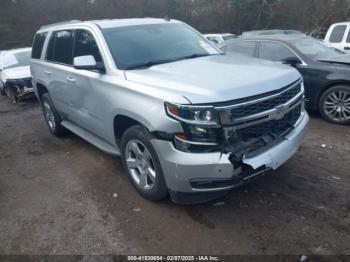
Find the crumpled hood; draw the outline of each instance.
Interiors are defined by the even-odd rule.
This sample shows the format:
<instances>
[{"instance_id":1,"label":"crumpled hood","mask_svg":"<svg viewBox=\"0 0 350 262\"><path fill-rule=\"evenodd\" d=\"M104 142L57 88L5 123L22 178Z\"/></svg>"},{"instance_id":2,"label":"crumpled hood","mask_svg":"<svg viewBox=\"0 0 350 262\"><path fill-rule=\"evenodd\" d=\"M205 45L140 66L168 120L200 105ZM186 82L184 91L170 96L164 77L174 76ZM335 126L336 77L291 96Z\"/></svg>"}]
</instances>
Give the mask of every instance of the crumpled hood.
<instances>
[{"instance_id":1,"label":"crumpled hood","mask_svg":"<svg viewBox=\"0 0 350 262\"><path fill-rule=\"evenodd\" d=\"M271 62L239 55L217 55L163 64L154 66L147 69L125 71L126 78L130 81L155 87L159 90L169 93L168 101L171 102L171 94L183 96L187 98L193 104L221 102L238 99L272 91L284 87L301 78L301 75L293 68L289 66L281 65Z\"/></svg>"},{"instance_id":2,"label":"crumpled hood","mask_svg":"<svg viewBox=\"0 0 350 262\"><path fill-rule=\"evenodd\" d=\"M23 67L19 67L6 69L1 72L2 80L5 81L9 79L20 79L27 78L31 77L30 66L21 66Z\"/></svg>"}]
</instances>

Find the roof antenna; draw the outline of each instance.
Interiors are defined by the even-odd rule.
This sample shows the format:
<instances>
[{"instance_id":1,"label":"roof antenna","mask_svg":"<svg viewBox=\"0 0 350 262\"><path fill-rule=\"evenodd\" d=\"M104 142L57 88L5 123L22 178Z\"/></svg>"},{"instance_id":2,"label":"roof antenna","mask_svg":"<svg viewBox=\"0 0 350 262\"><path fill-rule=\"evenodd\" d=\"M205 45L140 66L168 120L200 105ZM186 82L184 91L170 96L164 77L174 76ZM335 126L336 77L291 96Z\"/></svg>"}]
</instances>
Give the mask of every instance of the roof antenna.
<instances>
[{"instance_id":1,"label":"roof antenna","mask_svg":"<svg viewBox=\"0 0 350 262\"><path fill-rule=\"evenodd\" d=\"M166 15L164 18L165 21L170 21L171 20L169 16L170 15Z\"/></svg>"}]
</instances>

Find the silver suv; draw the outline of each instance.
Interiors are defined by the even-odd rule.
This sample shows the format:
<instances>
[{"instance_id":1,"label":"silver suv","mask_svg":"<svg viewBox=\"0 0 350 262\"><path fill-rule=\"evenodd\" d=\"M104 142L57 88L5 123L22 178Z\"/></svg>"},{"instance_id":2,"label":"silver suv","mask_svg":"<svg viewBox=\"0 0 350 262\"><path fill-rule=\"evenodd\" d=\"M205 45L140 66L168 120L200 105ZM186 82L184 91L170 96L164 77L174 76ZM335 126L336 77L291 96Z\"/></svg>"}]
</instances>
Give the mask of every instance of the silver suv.
<instances>
[{"instance_id":1,"label":"silver suv","mask_svg":"<svg viewBox=\"0 0 350 262\"><path fill-rule=\"evenodd\" d=\"M108 20L84 22L74 21L42 27L37 33L34 41L31 68L36 95L40 100L48 128L56 136L64 135L68 129L107 153L120 155L131 182L142 196L151 200L161 200L169 194L176 203L196 203L216 198L231 189L253 180L282 165L297 151L304 137L309 118L304 109L304 94L302 78L297 71L287 66L236 55L224 55L194 29L178 20L147 19Z\"/></svg>"}]
</instances>

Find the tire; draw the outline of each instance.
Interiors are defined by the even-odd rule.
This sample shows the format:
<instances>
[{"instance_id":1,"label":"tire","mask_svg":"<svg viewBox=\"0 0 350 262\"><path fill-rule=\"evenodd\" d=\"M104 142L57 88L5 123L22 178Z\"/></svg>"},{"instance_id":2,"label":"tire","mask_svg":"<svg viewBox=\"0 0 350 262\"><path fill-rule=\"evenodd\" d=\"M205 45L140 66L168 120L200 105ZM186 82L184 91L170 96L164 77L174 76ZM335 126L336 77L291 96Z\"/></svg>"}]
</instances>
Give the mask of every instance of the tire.
<instances>
[{"instance_id":1,"label":"tire","mask_svg":"<svg viewBox=\"0 0 350 262\"><path fill-rule=\"evenodd\" d=\"M150 141L151 137L148 131L143 127L138 125L130 127L123 135L121 143L121 154L124 167L127 172L130 181L139 193L141 195L145 198L152 201L158 201L164 199L168 194L168 190L160 164L159 159L153 146Z\"/></svg>"},{"instance_id":2,"label":"tire","mask_svg":"<svg viewBox=\"0 0 350 262\"><path fill-rule=\"evenodd\" d=\"M41 101L42 111L43 109L44 119L46 124L50 131L54 136L61 137L67 134L68 130L64 127L61 124L62 120L60 116L55 108L51 99L48 93L45 93L42 97Z\"/></svg>"},{"instance_id":3,"label":"tire","mask_svg":"<svg viewBox=\"0 0 350 262\"><path fill-rule=\"evenodd\" d=\"M333 123L340 124L350 124L350 86L337 85L330 88L323 93L319 101L319 110L323 118L328 121Z\"/></svg>"},{"instance_id":4,"label":"tire","mask_svg":"<svg viewBox=\"0 0 350 262\"><path fill-rule=\"evenodd\" d=\"M0 80L0 95L5 96L6 96L5 88L5 84L3 83L1 79Z\"/></svg>"}]
</instances>

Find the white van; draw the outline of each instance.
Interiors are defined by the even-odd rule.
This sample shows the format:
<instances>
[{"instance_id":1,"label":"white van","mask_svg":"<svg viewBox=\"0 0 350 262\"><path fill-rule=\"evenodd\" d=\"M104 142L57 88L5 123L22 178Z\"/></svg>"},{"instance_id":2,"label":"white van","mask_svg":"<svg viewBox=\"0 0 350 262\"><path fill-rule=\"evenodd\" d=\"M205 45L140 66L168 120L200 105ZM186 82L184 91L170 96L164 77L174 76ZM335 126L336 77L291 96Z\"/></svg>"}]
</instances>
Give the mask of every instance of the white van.
<instances>
[{"instance_id":1,"label":"white van","mask_svg":"<svg viewBox=\"0 0 350 262\"><path fill-rule=\"evenodd\" d=\"M324 41L328 46L333 47L341 51L348 53L350 53L350 22L344 22L340 23L332 24L328 31L324 40Z\"/></svg>"}]
</instances>

